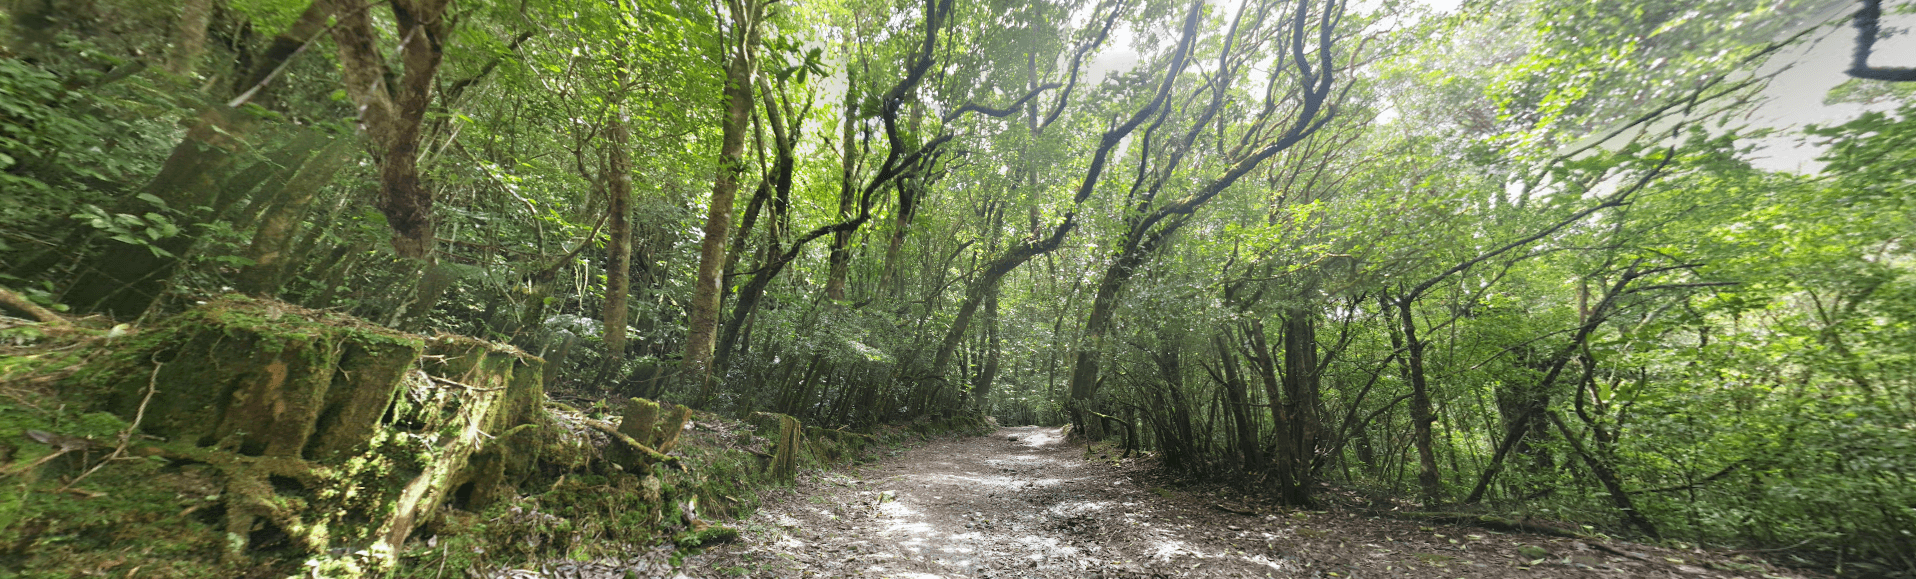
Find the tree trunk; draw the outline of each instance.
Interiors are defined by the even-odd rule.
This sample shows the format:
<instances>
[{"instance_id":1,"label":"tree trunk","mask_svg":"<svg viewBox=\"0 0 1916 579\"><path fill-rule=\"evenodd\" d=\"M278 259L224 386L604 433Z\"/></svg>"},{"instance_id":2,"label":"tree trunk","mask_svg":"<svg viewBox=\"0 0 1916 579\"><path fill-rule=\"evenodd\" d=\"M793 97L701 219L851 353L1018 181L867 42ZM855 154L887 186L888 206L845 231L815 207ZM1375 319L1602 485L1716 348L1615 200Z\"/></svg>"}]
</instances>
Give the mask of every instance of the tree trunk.
<instances>
[{"instance_id":1,"label":"tree trunk","mask_svg":"<svg viewBox=\"0 0 1916 579\"><path fill-rule=\"evenodd\" d=\"M926 183L922 175L915 178L901 178L895 184L898 204L891 233L886 248L880 281L881 290L887 297L896 298L903 294L904 280L898 261L904 241L908 234L916 212L919 196L924 190ZM914 108L909 123L909 130L915 134L920 130L923 109Z\"/></svg>"},{"instance_id":2,"label":"tree trunk","mask_svg":"<svg viewBox=\"0 0 1916 579\"><path fill-rule=\"evenodd\" d=\"M1555 425L1560 433L1582 459L1603 486L1614 504L1622 513L1626 521L1639 529L1652 538L1660 538L1660 533L1656 526L1644 515L1634 507L1633 501L1623 487L1621 479L1608 462L1586 448L1555 412L1543 411L1549 421Z\"/></svg>"},{"instance_id":3,"label":"tree trunk","mask_svg":"<svg viewBox=\"0 0 1916 579\"><path fill-rule=\"evenodd\" d=\"M767 123L774 131L775 159L771 174L766 176L749 204L739 233L732 246L732 258L743 252L746 241L764 204L770 203L772 212L766 228L768 232L758 267L732 307L731 315L723 322L714 354L713 371L722 377L729 371L733 353L740 350L738 344L741 331L753 315L769 283L798 255L798 248L814 238L808 237L795 241L791 252L781 251L780 240L791 189L794 183L796 144L802 137L802 119L790 119L796 123L787 127L788 117L779 110L780 104L772 99L771 86L761 79L759 86L766 98L764 103Z\"/></svg>"},{"instance_id":4,"label":"tree trunk","mask_svg":"<svg viewBox=\"0 0 1916 579\"><path fill-rule=\"evenodd\" d=\"M1515 440L1515 445L1511 450L1524 459L1519 466L1527 475L1547 477L1557 468L1551 450L1543 442L1549 439L1548 423L1530 418L1534 413L1543 411L1550 405L1548 391L1540 389L1542 385L1534 381L1509 381L1498 384L1493 393L1496 406L1503 423L1503 438ZM1515 348L1514 359L1520 367L1546 374L1549 370L1550 360L1536 360L1527 345ZM1547 490L1548 482L1536 481L1541 484L1526 484L1522 492L1526 495ZM1580 311L1587 317L1587 304L1580 303ZM1586 301L1587 292L1580 292L1580 302ZM1512 431L1527 427L1527 432L1519 434Z\"/></svg>"},{"instance_id":5,"label":"tree trunk","mask_svg":"<svg viewBox=\"0 0 1916 579\"><path fill-rule=\"evenodd\" d=\"M1125 227L1119 255L1103 274L1093 308L1084 330L1084 342L1073 365L1069 409L1092 404L1100 384L1098 364L1106 332L1111 323L1116 298L1135 271L1200 209L1271 157L1293 147L1314 134L1330 120L1334 108L1326 108L1335 71L1331 60L1334 24L1329 15L1336 10L1337 2L1329 2L1319 23L1316 68L1301 56L1286 65L1296 67L1298 107L1294 110L1289 127L1260 144L1240 143L1244 156L1231 159L1227 168L1182 198L1160 204L1156 199L1157 185L1140 192L1136 186L1126 202ZM1202 4L1194 4L1186 17L1180 46L1155 99L1128 122L1105 134L1106 143L1126 136L1164 103L1195 39ZM1230 83L1220 80L1211 85L1212 97L1209 107L1182 142L1189 143L1207 124L1210 115L1222 108ZM1310 3L1299 1L1294 22L1294 48L1301 51ZM1094 177L1108 150L1103 144L1092 160ZM1221 64L1229 57L1232 36L1227 36ZM1083 414L1073 410L1073 424L1086 425ZM1159 171L1175 169L1178 155ZM1078 193L1080 203L1089 194L1088 188ZM1144 134L1147 142L1155 131L1156 124ZM1145 173L1141 171L1138 183L1142 185ZM1093 180L1086 180L1084 187L1093 186Z\"/></svg>"},{"instance_id":6,"label":"tree trunk","mask_svg":"<svg viewBox=\"0 0 1916 579\"><path fill-rule=\"evenodd\" d=\"M194 66L204 49L208 24L213 11L212 0L184 0L181 4L181 14L174 42L167 55L166 70L173 75L186 75L193 72Z\"/></svg>"},{"instance_id":7,"label":"tree trunk","mask_svg":"<svg viewBox=\"0 0 1916 579\"><path fill-rule=\"evenodd\" d=\"M1182 345L1178 339L1161 339L1166 346L1151 354L1161 373L1164 393L1168 399L1167 418L1169 428L1160 429L1163 450L1169 467L1175 470L1189 470L1197 457L1193 447L1194 436L1190 405L1184 395L1184 379L1182 365Z\"/></svg>"},{"instance_id":8,"label":"tree trunk","mask_svg":"<svg viewBox=\"0 0 1916 579\"><path fill-rule=\"evenodd\" d=\"M728 0L727 5L732 19L731 36L725 65L727 102L718 164L701 240L700 261L694 286L682 375L696 385L698 394L695 406L703 407L710 403L715 387L711 364L717 339L727 238L732 225L734 201L741 176L746 169L743 157L745 138L753 106L760 17L763 6L755 0Z\"/></svg>"},{"instance_id":9,"label":"tree trunk","mask_svg":"<svg viewBox=\"0 0 1916 579\"><path fill-rule=\"evenodd\" d=\"M1320 381L1318 373L1318 356L1313 315L1302 308L1295 308L1286 313L1283 326L1284 366L1283 381L1285 397L1281 405L1286 420L1278 434L1278 483L1280 495L1286 503L1298 506L1309 505L1312 500L1310 492L1314 484L1315 461L1320 428ZM1277 400L1272 400L1274 409L1280 406Z\"/></svg>"},{"instance_id":10,"label":"tree trunk","mask_svg":"<svg viewBox=\"0 0 1916 579\"><path fill-rule=\"evenodd\" d=\"M965 333L973 316L988 296L993 294L1002 278L1024 263L1059 247L1071 228L1073 222L1067 220L1064 225L1055 230L1051 236L1043 239L1024 242L1012 248L989 263L966 288L966 298L961 304L935 355L930 374L936 379L942 380L945 368Z\"/></svg>"},{"instance_id":11,"label":"tree trunk","mask_svg":"<svg viewBox=\"0 0 1916 579\"><path fill-rule=\"evenodd\" d=\"M858 110L855 74L852 74L846 93L842 122L841 143L842 147L840 193L838 203L837 219L842 221L850 218L855 205L859 152L855 144ZM825 294L827 299L835 301L845 301L845 288L850 257L849 248L854 231L842 231L834 234L829 253L829 266Z\"/></svg>"},{"instance_id":12,"label":"tree trunk","mask_svg":"<svg viewBox=\"0 0 1916 579\"><path fill-rule=\"evenodd\" d=\"M607 164L602 174L609 198L608 213L609 230L607 280L603 311L605 352L600 376L618 375L627 350L628 298L630 291L631 244L630 203L632 191L631 169L626 128L618 110L609 116L607 127L608 147Z\"/></svg>"},{"instance_id":13,"label":"tree trunk","mask_svg":"<svg viewBox=\"0 0 1916 579\"><path fill-rule=\"evenodd\" d=\"M307 213L316 197L351 157L351 142L347 139L334 139L304 164L284 185L285 196L265 213L245 256L254 262L241 271L235 284L241 292L270 297L276 295L285 277L285 272L291 265L287 258L293 242L299 235Z\"/></svg>"},{"instance_id":14,"label":"tree trunk","mask_svg":"<svg viewBox=\"0 0 1916 579\"><path fill-rule=\"evenodd\" d=\"M1128 244L1125 250L1104 272L1094 299L1092 310L1083 329L1082 341L1073 363L1067 408L1072 413L1072 423L1094 439L1102 436L1102 430L1077 408L1093 409L1094 399L1101 383L1099 379L1099 367L1105 334L1113 322L1118 297L1137 267L1148 258L1171 231L1163 230L1149 236L1149 240L1139 243Z\"/></svg>"},{"instance_id":15,"label":"tree trunk","mask_svg":"<svg viewBox=\"0 0 1916 579\"><path fill-rule=\"evenodd\" d=\"M1584 346L1589 338L1607 319L1616 300L1640 274L1633 267L1621 275L1616 283L1610 287L1600 302L1586 315L1569 343L1553 354L1546 373L1539 381L1535 391L1546 392L1552 387L1576 352ZM1480 476L1471 493L1464 501L1468 505L1480 501L1511 450L1518 445L1530 430L1529 425L1532 421L1541 420L1550 412L1543 406L1532 406L1531 410L1519 416L1514 424L1508 429L1502 442L1497 446L1489 464ZM1584 384L1595 371L1595 364L1585 364L1584 374L1577 384ZM1654 528L1644 527L1654 535Z\"/></svg>"},{"instance_id":16,"label":"tree trunk","mask_svg":"<svg viewBox=\"0 0 1916 579\"><path fill-rule=\"evenodd\" d=\"M814 353L805 365L805 369L800 376L799 382L788 391L779 394L781 400L775 408L778 413L786 414L799 415L801 407L808 398L815 384L815 379L820 368L823 355ZM797 364L795 359L793 365Z\"/></svg>"},{"instance_id":17,"label":"tree trunk","mask_svg":"<svg viewBox=\"0 0 1916 579\"><path fill-rule=\"evenodd\" d=\"M418 167L422 124L433 97L435 78L454 19L447 16L451 0L388 0L401 41L398 53L405 69L395 78L383 55L369 8L358 0L323 0L335 4L336 23L331 30L338 50L347 92L359 108L361 125L372 139L380 171L380 194L377 204L393 232L392 243L397 255L414 259L427 257L433 246L432 191L421 182Z\"/></svg>"},{"instance_id":18,"label":"tree trunk","mask_svg":"<svg viewBox=\"0 0 1916 579\"><path fill-rule=\"evenodd\" d=\"M1242 470L1248 474L1263 469L1264 460L1249 406L1246 382L1241 373L1226 334L1214 336L1213 342L1218 352L1223 374L1220 381L1224 388L1229 413L1234 424L1235 444L1239 453Z\"/></svg>"},{"instance_id":19,"label":"tree trunk","mask_svg":"<svg viewBox=\"0 0 1916 579\"><path fill-rule=\"evenodd\" d=\"M988 408L990 391L999 371L1001 343L1001 338L998 331L999 319L997 292L995 288L986 298L985 305L984 331L985 335L985 359L969 394L972 408L982 410Z\"/></svg>"},{"instance_id":20,"label":"tree trunk","mask_svg":"<svg viewBox=\"0 0 1916 579\"><path fill-rule=\"evenodd\" d=\"M422 265L423 275L415 289L412 299L401 312L397 321L391 326L407 331L416 332L426 327L429 320L429 315L444 295L456 282L457 278L451 268L434 260L426 260Z\"/></svg>"},{"instance_id":21,"label":"tree trunk","mask_svg":"<svg viewBox=\"0 0 1916 579\"><path fill-rule=\"evenodd\" d=\"M1412 388L1410 410L1410 416L1414 431L1413 443L1418 453L1419 461L1418 479L1423 496L1428 501L1440 501L1443 494L1432 441L1432 426L1436 420L1428 390L1423 361L1424 344L1418 339L1410 297L1405 297L1394 301L1385 299L1385 307L1396 309L1400 331L1391 333L1393 347L1404 352L1401 369Z\"/></svg>"},{"instance_id":22,"label":"tree trunk","mask_svg":"<svg viewBox=\"0 0 1916 579\"><path fill-rule=\"evenodd\" d=\"M915 186L917 180L899 180L896 185L899 204L886 248L880 284L887 296L896 297L902 295L904 287L904 279L899 270L901 266L898 262L904 241L909 231L915 210L917 190Z\"/></svg>"}]
</instances>

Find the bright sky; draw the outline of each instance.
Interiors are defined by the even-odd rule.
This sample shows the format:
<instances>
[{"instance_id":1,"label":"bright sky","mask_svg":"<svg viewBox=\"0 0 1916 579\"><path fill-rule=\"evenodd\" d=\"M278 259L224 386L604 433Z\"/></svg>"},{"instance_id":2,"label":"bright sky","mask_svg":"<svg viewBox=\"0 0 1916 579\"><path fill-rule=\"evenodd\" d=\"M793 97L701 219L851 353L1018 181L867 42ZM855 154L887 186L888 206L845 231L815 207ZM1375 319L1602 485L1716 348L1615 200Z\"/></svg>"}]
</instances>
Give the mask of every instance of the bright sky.
<instances>
[{"instance_id":1,"label":"bright sky","mask_svg":"<svg viewBox=\"0 0 1916 579\"><path fill-rule=\"evenodd\" d=\"M1842 72L1848 68L1855 30L1847 25L1820 30L1811 41L1775 57L1764 74L1777 74L1763 94L1765 101L1746 119L1751 125L1784 129L1779 136L1761 141L1752 163L1763 169L1812 172L1821 168L1814 159L1821 150L1803 143L1794 130L1808 124L1836 124L1872 109L1892 109L1895 103L1883 103L1870 107L1851 103L1824 105L1828 91L1849 78ZM1896 6L1912 2L1891 0L1882 23L1884 31L1904 31L1878 42L1872 63L1878 66L1916 66L1916 58L1897 58L1901 55L1916 55L1916 36L1906 32L1916 28L1916 14L1895 15ZM1130 48L1135 34L1130 29L1115 30L1102 53L1087 66L1087 82L1094 85L1110 72L1127 70L1137 65L1138 54ZM1832 4L1818 20L1840 19L1843 13L1853 9L1851 2ZM1427 0L1424 4L1439 12L1453 11L1463 0ZM1234 11L1243 0L1220 0L1226 13Z\"/></svg>"},{"instance_id":2,"label":"bright sky","mask_svg":"<svg viewBox=\"0 0 1916 579\"><path fill-rule=\"evenodd\" d=\"M1811 124L1838 124L1871 109L1884 110L1894 108L1894 103L1882 103L1871 107L1850 103L1827 105L1823 102L1830 89L1847 80L1846 70L1854 47L1855 29L1843 26L1819 34L1804 45L1775 57L1769 71L1781 70L1762 94L1768 100L1759 106L1750 120L1753 124L1784 129ZM1821 152L1819 148L1806 146L1794 134L1762 141L1753 161L1756 166L1767 169L1815 172L1822 166L1813 159ZM1906 56L1916 54L1916 38L1906 32L1878 41L1870 64L1877 66L1916 66L1916 59ZM1916 15L1884 16L1882 23L1884 30L1910 30L1916 23Z\"/></svg>"}]
</instances>

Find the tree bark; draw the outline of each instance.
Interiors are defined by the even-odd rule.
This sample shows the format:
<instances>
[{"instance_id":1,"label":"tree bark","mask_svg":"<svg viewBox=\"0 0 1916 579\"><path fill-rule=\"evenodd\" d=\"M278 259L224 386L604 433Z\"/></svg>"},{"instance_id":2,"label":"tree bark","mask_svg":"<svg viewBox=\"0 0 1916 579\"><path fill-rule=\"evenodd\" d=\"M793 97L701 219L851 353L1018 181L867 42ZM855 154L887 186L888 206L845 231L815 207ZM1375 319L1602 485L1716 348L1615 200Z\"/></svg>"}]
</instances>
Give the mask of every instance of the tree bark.
<instances>
[{"instance_id":1,"label":"tree bark","mask_svg":"<svg viewBox=\"0 0 1916 579\"><path fill-rule=\"evenodd\" d=\"M193 72L194 66L204 48L208 23L212 14L212 0L184 0L181 4L181 14L173 45L167 54L166 70L175 75L185 75Z\"/></svg>"},{"instance_id":2,"label":"tree bark","mask_svg":"<svg viewBox=\"0 0 1916 579\"><path fill-rule=\"evenodd\" d=\"M266 211L245 256L253 262L242 270L236 281L236 288L241 292L270 297L276 296L285 278L285 270L290 266L287 254L300 232L312 202L351 157L351 142L347 139L334 139L301 166L282 188L286 193L282 200Z\"/></svg>"},{"instance_id":3,"label":"tree bark","mask_svg":"<svg viewBox=\"0 0 1916 579\"><path fill-rule=\"evenodd\" d=\"M421 262L422 276L415 287L411 301L397 313L397 319L388 325L405 331L416 332L426 327L429 321L429 315L448 290L457 282L458 278L450 267L435 260L429 259Z\"/></svg>"},{"instance_id":4,"label":"tree bark","mask_svg":"<svg viewBox=\"0 0 1916 579\"><path fill-rule=\"evenodd\" d=\"M1285 420L1278 436L1278 478L1279 494L1286 503L1298 506L1311 505L1321 416L1319 366L1314 315L1303 308L1295 308L1286 312L1283 326L1284 366L1283 380L1285 397L1280 406L1278 400L1272 399L1274 409L1281 406Z\"/></svg>"},{"instance_id":5,"label":"tree bark","mask_svg":"<svg viewBox=\"0 0 1916 579\"><path fill-rule=\"evenodd\" d=\"M1286 129L1232 161L1222 172L1182 198L1154 206L1157 184L1140 193L1134 183L1119 255L1103 273L1095 303L1084 330L1084 340L1074 362L1067 409L1071 411L1073 424L1084 429L1086 434L1098 435L1095 425L1075 408L1092 406L1100 385L1099 366L1105 333L1111 324L1117 297L1135 271L1201 208L1272 156L1293 147L1323 127L1332 116L1329 108L1333 74L1332 47L1334 15L1341 10L1338 0L1327 1L1319 23L1308 24L1309 0L1300 0L1292 18L1293 56L1290 65L1297 68L1299 106ZM1201 4L1194 4L1186 18L1184 37L1155 102L1132 120L1141 124L1167 95L1194 41ZM1190 144L1207 125L1209 118L1221 109L1230 84L1221 80L1213 83L1211 104L1181 143ZM1317 61L1314 66L1302 52L1308 28L1317 27ZM1227 78L1236 25L1226 37L1219 62L1222 77ZM1160 171L1168 178L1184 151L1176 148ZM1092 160L1094 167L1101 162L1102 152ZM1141 164L1138 184L1142 184L1145 174ZM1156 125L1144 134L1148 142Z\"/></svg>"},{"instance_id":6,"label":"tree bark","mask_svg":"<svg viewBox=\"0 0 1916 579\"><path fill-rule=\"evenodd\" d=\"M995 287L986 298L984 306L985 310L984 326L985 340L985 359L969 393L972 408L982 410L988 408L989 402L988 398L999 369L1001 344L999 332L998 292Z\"/></svg>"},{"instance_id":7,"label":"tree bark","mask_svg":"<svg viewBox=\"0 0 1916 579\"><path fill-rule=\"evenodd\" d=\"M854 74L847 89L842 117L841 141L842 151L841 159L840 190L837 213L837 220L850 219L856 199L859 152L855 144L858 109L856 86L856 75ZM834 234L830 249L827 282L825 288L826 299L836 301L845 301L845 286L847 282L850 254L849 249L853 231L842 231Z\"/></svg>"},{"instance_id":8,"label":"tree bark","mask_svg":"<svg viewBox=\"0 0 1916 579\"><path fill-rule=\"evenodd\" d=\"M900 180L897 184L898 209L894 216L893 225L886 247L880 284L886 295L895 298L903 293L904 280L898 269L902 266L898 262L905 239L909 231L915 213L918 181L914 180Z\"/></svg>"},{"instance_id":9,"label":"tree bark","mask_svg":"<svg viewBox=\"0 0 1916 579\"><path fill-rule=\"evenodd\" d=\"M1553 354L1546 372L1535 389L1540 392L1547 391L1552 387L1576 352L1586 344L1589 338L1607 319L1617 299L1626 293L1628 286L1642 274L1633 266L1625 271L1584 319L1569 343ZM1483 498L1491 481L1500 470L1509 452L1518 445L1530 430L1529 423L1544 418L1549 409L1537 404L1520 416L1506 431L1505 437L1495 450L1490 463L1480 476L1470 495L1465 500L1466 505L1476 503ZM1587 381L1596 368L1592 364L1585 366L1585 376L1581 379ZM1653 527L1645 530L1654 533Z\"/></svg>"},{"instance_id":10,"label":"tree bark","mask_svg":"<svg viewBox=\"0 0 1916 579\"><path fill-rule=\"evenodd\" d=\"M1220 334L1213 337L1213 343L1217 351L1224 374L1218 380L1224 387L1228 410L1234 425L1234 433L1242 470L1248 474L1264 468L1264 460L1249 406L1247 384L1242 375L1226 334Z\"/></svg>"},{"instance_id":11,"label":"tree bark","mask_svg":"<svg viewBox=\"0 0 1916 579\"><path fill-rule=\"evenodd\" d=\"M728 0L726 4L733 22L725 65L726 81L726 108L718 164L701 240L700 261L694 286L682 375L696 385L698 393L695 406L706 407L716 387L711 364L717 339L727 238L732 225L734 201L741 176L746 169L743 157L746 131L754 104L754 81L763 5L756 0Z\"/></svg>"},{"instance_id":12,"label":"tree bark","mask_svg":"<svg viewBox=\"0 0 1916 579\"><path fill-rule=\"evenodd\" d=\"M630 204L632 192L631 174L632 170L628 147L627 131L620 111L615 110L609 117L606 128L608 144L607 164L601 176L607 187L609 232L607 278L603 311L605 352L600 376L618 375L626 354L631 258L631 243Z\"/></svg>"},{"instance_id":13,"label":"tree bark","mask_svg":"<svg viewBox=\"0 0 1916 579\"><path fill-rule=\"evenodd\" d=\"M1406 297L1386 303L1396 309L1400 331L1392 333L1393 346L1404 351L1402 371L1412 388L1410 410L1410 417L1413 424L1413 444L1418 452L1419 464L1418 481L1424 497L1428 501L1441 501L1443 494L1432 439L1432 425L1436 422L1429 393L1423 360L1424 343L1418 338L1410 297Z\"/></svg>"},{"instance_id":14,"label":"tree bark","mask_svg":"<svg viewBox=\"0 0 1916 579\"><path fill-rule=\"evenodd\" d=\"M744 251L746 238L754 227L758 212L769 202L773 213L768 220L766 239L758 266L734 303L731 314L723 323L714 352L713 371L722 376L729 370L733 354L741 349L738 344L742 329L754 314L765 289L781 270L798 256L798 248L811 241L812 236L794 241L792 251L787 253L780 248L790 192L794 182L796 147L802 136L804 114L788 115L780 111L781 104L772 97L771 85L760 79L759 87L766 96L763 104L767 123L773 129L775 158L770 174L765 177L750 203L739 233L731 246L732 258ZM794 123L788 126L788 118Z\"/></svg>"},{"instance_id":15,"label":"tree bark","mask_svg":"<svg viewBox=\"0 0 1916 579\"><path fill-rule=\"evenodd\" d=\"M433 97L436 76L453 20L447 13L452 0L388 0L399 41L398 53L405 70L395 77L384 58L368 7L358 0L321 0L333 3L336 22L331 31L338 48L347 93L359 108L361 125L372 139L380 171L380 194L377 204L393 232L392 245L399 256L416 259L427 256L433 246L432 192L421 180L418 168L422 124Z\"/></svg>"},{"instance_id":16,"label":"tree bark","mask_svg":"<svg viewBox=\"0 0 1916 579\"><path fill-rule=\"evenodd\" d=\"M1549 421L1556 426L1559 432L1570 445L1577 455L1583 459L1593 474L1605 488L1614 505L1621 511L1626 521L1639 529L1652 538L1661 538L1658 528L1634 506L1633 501L1623 487L1621 479L1609 462L1586 448L1555 412L1543 411Z\"/></svg>"}]
</instances>

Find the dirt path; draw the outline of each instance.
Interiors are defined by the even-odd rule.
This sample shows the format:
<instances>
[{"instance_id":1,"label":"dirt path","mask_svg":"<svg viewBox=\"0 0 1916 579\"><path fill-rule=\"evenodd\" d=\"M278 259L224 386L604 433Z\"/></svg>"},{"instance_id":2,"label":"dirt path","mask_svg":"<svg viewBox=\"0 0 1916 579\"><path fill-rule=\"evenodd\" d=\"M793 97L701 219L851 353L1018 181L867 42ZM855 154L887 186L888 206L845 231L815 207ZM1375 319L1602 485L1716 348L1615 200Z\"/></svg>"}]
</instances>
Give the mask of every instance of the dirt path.
<instances>
[{"instance_id":1,"label":"dirt path","mask_svg":"<svg viewBox=\"0 0 1916 579\"><path fill-rule=\"evenodd\" d=\"M698 577L1082 578L1106 577L1801 577L1758 561L1617 542L1596 545L1568 539L1373 518L1353 513L1286 511L1258 506L1220 493L1176 491L1153 487L1145 467L1083 458L1083 448L1062 444L1058 428L1004 428L989 436L932 442L855 470L815 477L769 499L755 515L737 523L744 531L743 540L687 557L678 573ZM1525 546L1544 549L1547 556L1525 556L1518 551Z\"/></svg>"}]
</instances>

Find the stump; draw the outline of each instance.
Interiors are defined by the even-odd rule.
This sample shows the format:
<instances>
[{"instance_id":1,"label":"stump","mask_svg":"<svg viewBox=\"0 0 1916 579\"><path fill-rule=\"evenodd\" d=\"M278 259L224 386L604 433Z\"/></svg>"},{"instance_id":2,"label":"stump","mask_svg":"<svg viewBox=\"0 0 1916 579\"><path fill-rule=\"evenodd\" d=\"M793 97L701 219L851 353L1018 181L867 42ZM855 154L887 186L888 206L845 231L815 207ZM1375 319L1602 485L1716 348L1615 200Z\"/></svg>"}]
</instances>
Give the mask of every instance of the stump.
<instances>
[{"instance_id":1,"label":"stump","mask_svg":"<svg viewBox=\"0 0 1916 579\"><path fill-rule=\"evenodd\" d=\"M101 369L75 378L79 386L103 385L104 408L126 418L141 417L140 430L167 442L137 449L140 454L211 467L222 479L226 541L221 560L237 565L258 554L251 537L288 536L273 549L303 551L306 557L365 547L373 569L391 568L393 556L421 524L450 502L474 510L512 494L514 485L533 471L542 443L530 435L545 424L542 361L509 346L458 336L425 337L388 330L351 318L267 300L231 297L200 306L133 337Z\"/></svg>"}]
</instances>

